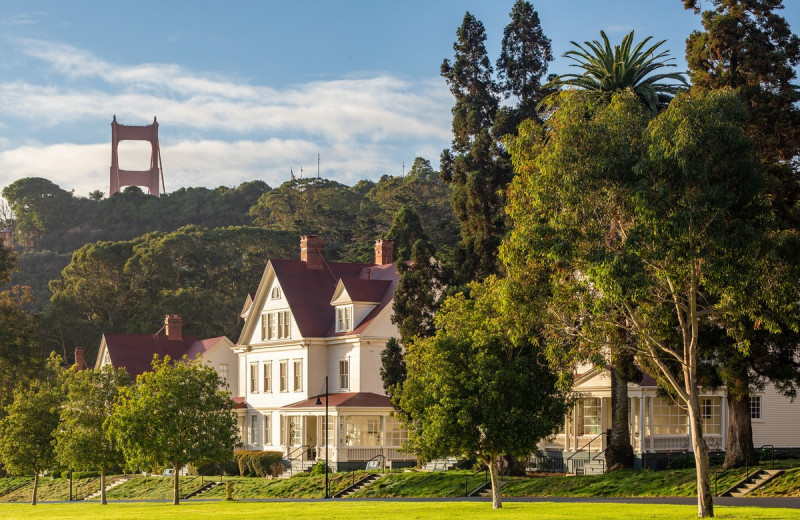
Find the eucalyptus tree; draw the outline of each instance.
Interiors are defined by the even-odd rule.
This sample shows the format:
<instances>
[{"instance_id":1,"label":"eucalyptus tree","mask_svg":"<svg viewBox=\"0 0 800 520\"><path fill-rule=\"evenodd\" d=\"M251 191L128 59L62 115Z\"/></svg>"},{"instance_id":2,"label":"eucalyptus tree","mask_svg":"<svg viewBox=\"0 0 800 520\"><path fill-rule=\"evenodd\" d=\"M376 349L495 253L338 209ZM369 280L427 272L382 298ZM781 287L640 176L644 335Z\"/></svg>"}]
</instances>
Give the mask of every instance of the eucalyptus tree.
<instances>
[{"instance_id":1,"label":"eucalyptus tree","mask_svg":"<svg viewBox=\"0 0 800 520\"><path fill-rule=\"evenodd\" d=\"M608 104L599 104L584 92L564 92L547 128L528 122L509 145L518 175L510 189L508 211L514 228L502 252L509 279L527 281L535 271L546 275L547 347L552 357L564 363L603 352L621 330L633 338L626 344L641 362L651 366L688 411L691 441L697 469L698 515L713 516L708 456L699 399L700 345L707 340L708 331L746 317L777 333L784 323L797 328L798 316L795 282L790 271L768 269L779 254L751 256L753 247L775 252L771 217L765 202L766 187L751 142L742 129L745 109L733 93L678 95L667 108L649 122L633 93L617 92ZM736 349L745 350L748 338L732 329L724 329ZM620 165L618 157L607 151L622 146L629 150L619 156L626 164Z\"/></svg>"},{"instance_id":2,"label":"eucalyptus tree","mask_svg":"<svg viewBox=\"0 0 800 520\"><path fill-rule=\"evenodd\" d=\"M614 93L628 89L634 92L641 104L649 108L650 117L666 106L680 87L687 85L684 75L680 72L653 74L658 70L674 66L667 57L668 51L657 52L665 40L646 47L652 36L634 44L634 31L623 37L620 44L612 47L605 32L601 31L602 43L596 40L585 43L585 47L573 42L576 48L566 52L565 56L573 60L574 66L583 70L583 74L570 74L559 76L549 85L553 87L571 86L583 91L585 95L598 98L601 103L608 103ZM629 406L627 384L640 378L641 372L635 365L625 342L631 340L622 323L618 331L608 338L609 357L603 362L609 366L612 383L611 401L612 405L612 425L606 457L609 467L617 466L632 467L634 460L628 424ZM618 178L627 176L635 163L635 157L624 153L628 148L623 145L616 150L611 149L609 153L621 155L612 168L605 171L608 176ZM611 222L608 232L611 237L626 226L618 219ZM554 103L558 98L554 92L547 99L547 103ZM622 215L618 208L615 212Z\"/></svg>"},{"instance_id":3,"label":"eucalyptus tree","mask_svg":"<svg viewBox=\"0 0 800 520\"><path fill-rule=\"evenodd\" d=\"M796 238L800 220L800 176L797 159L800 152L800 90L797 85L795 69L800 62L800 38L791 31L787 22L778 12L783 6L781 0L712 0L710 9L702 13L702 31L694 31L687 40L686 53L694 90L731 89L744 101L747 112L745 127L749 136L753 139L764 171L770 180L770 199L777 226L775 234L784 240L784 261L798 268L800 241ZM725 467L733 467L757 460L753 443L750 410L750 393L772 383L784 394L793 397L800 386L800 335L786 331L778 335L767 333L754 323L730 324L750 333L750 349L746 352L721 351L714 356L728 391L728 428ZM700 1L684 0L685 8L700 12Z\"/></svg>"}]
</instances>

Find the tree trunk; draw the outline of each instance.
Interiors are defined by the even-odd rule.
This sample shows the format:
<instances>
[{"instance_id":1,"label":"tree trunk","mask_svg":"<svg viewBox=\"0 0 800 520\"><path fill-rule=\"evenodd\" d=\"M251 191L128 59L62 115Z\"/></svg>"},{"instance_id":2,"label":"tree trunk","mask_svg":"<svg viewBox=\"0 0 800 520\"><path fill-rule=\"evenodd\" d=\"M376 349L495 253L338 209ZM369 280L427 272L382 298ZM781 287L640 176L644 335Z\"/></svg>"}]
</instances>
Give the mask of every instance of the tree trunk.
<instances>
[{"instance_id":1,"label":"tree trunk","mask_svg":"<svg viewBox=\"0 0 800 520\"><path fill-rule=\"evenodd\" d=\"M492 501L493 509L497 509L502 508L502 500L499 487L498 469L497 458L495 457L490 457L488 467L489 465L489 471L492 487Z\"/></svg>"},{"instance_id":2,"label":"tree trunk","mask_svg":"<svg viewBox=\"0 0 800 520\"><path fill-rule=\"evenodd\" d=\"M699 398L696 392L693 392L687 404L689 408L689 415L692 447L694 454L696 464L697 486L698 510L698 517L705 518L714 516L713 507L713 500L711 490L710 475L709 451L703 437L701 414Z\"/></svg>"},{"instance_id":3,"label":"tree trunk","mask_svg":"<svg viewBox=\"0 0 800 520\"><path fill-rule=\"evenodd\" d=\"M752 429L750 410L750 396L748 391L747 366L742 364L742 370L737 370L738 373L733 376L737 379L728 383L728 413L729 417L728 434L725 459L723 467L726 469L743 466L748 462L752 465L758 461L753 444Z\"/></svg>"},{"instance_id":4,"label":"tree trunk","mask_svg":"<svg viewBox=\"0 0 800 520\"><path fill-rule=\"evenodd\" d=\"M623 370L618 369L619 359L610 370L611 382L611 398L612 416L611 433L608 439L608 443L605 457L607 470L618 465L624 468L632 468L634 461L633 448L630 441L628 383Z\"/></svg>"},{"instance_id":5,"label":"tree trunk","mask_svg":"<svg viewBox=\"0 0 800 520\"><path fill-rule=\"evenodd\" d=\"M38 471L34 471L34 483L32 495L31 505L37 505L37 497L39 478Z\"/></svg>"},{"instance_id":6,"label":"tree trunk","mask_svg":"<svg viewBox=\"0 0 800 520\"><path fill-rule=\"evenodd\" d=\"M173 505L179 505L180 500L179 493L179 465L174 463L173 488Z\"/></svg>"},{"instance_id":7,"label":"tree trunk","mask_svg":"<svg viewBox=\"0 0 800 520\"><path fill-rule=\"evenodd\" d=\"M106 469L101 467L100 474L101 499L100 501L101 505L107 505L106 492Z\"/></svg>"}]
</instances>

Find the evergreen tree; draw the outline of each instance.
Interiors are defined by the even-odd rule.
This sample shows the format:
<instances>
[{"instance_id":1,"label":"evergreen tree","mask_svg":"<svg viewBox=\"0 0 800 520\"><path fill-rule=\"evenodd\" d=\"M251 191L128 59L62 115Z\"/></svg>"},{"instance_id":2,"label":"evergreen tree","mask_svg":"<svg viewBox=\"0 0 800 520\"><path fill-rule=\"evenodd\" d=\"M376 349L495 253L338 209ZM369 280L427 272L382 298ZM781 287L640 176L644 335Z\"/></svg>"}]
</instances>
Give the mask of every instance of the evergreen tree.
<instances>
[{"instance_id":1,"label":"evergreen tree","mask_svg":"<svg viewBox=\"0 0 800 520\"><path fill-rule=\"evenodd\" d=\"M781 0L712 0L713 8L702 14L703 31L694 31L687 40L686 54L692 80L695 90L732 88L744 102L747 114L745 125L748 134L755 143L759 158L770 181L771 203L776 222L774 236L783 242L783 261L788 268L797 269L800 245L795 237L800 221L800 185L796 159L800 150L800 111L796 105L800 98L794 69L800 62L800 39L792 33L785 19L775 12L783 8ZM749 401L751 391L762 388L769 380L787 395L794 396L800 383L800 365L796 361L800 352L800 335L785 331L780 334L772 334L750 322L729 325L741 331L748 331L751 347L747 352L724 350L714 356L728 391L728 428L725 467L733 467L757 460L753 443ZM685 7L699 13L700 1L684 0Z\"/></svg>"},{"instance_id":2,"label":"evergreen tree","mask_svg":"<svg viewBox=\"0 0 800 520\"><path fill-rule=\"evenodd\" d=\"M397 325L400 336L400 340L403 345L409 345L415 337L427 337L435 334L434 316L440 303L439 299L444 285L442 268L433 256L429 244L421 239L416 241L413 247L410 264L402 261L397 262L397 268L401 276L394 293L392 322Z\"/></svg>"},{"instance_id":3,"label":"evergreen tree","mask_svg":"<svg viewBox=\"0 0 800 520\"><path fill-rule=\"evenodd\" d=\"M528 118L538 118L536 107L549 90L542 88L542 79L547 70L548 64L553 58L550 39L545 36L542 30L538 14L530 3L524 0L517 0L510 13L511 21L504 29L501 53L496 65L498 73L500 88L506 97L514 96L518 101L518 105L514 107L504 107L497 116L494 132L499 138L508 133L516 133L516 129L520 122Z\"/></svg>"},{"instance_id":4,"label":"evergreen tree","mask_svg":"<svg viewBox=\"0 0 800 520\"><path fill-rule=\"evenodd\" d=\"M383 384L384 389L389 397L392 398L393 405L397 408L398 404L395 401L395 396L402 392L402 387L407 375L406 365L404 359L404 354L402 346L396 338L392 337L387 342L385 347L381 354L381 363L380 374Z\"/></svg>"},{"instance_id":5,"label":"evergreen tree","mask_svg":"<svg viewBox=\"0 0 800 520\"><path fill-rule=\"evenodd\" d=\"M417 240L427 240L419 216L412 210L404 205L394 216L392 226L387 235L394 242L394 253L396 261L401 261L410 260L412 253L412 249Z\"/></svg>"},{"instance_id":6,"label":"evergreen tree","mask_svg":"<svg viewBox=\"0 0 800 520\"><path fill-rule=\"evenodd\" d=\"M485 48L486 35L483 24L467 11L457 34L457 40L453 46L455 53L454 61L444 60L440 72L446 80L455 99L452 128L454 137L451 149L443 151L441 158L442 179L453 187L452 207L461 225L461 243L457 266L462 281L484 277L497 271L496 252L505 231L502 192L511 179L513 174L507 155L500 144L490 134L499 105L498 87L493 78L493 69Z\"/></svg>"}]
</instances>

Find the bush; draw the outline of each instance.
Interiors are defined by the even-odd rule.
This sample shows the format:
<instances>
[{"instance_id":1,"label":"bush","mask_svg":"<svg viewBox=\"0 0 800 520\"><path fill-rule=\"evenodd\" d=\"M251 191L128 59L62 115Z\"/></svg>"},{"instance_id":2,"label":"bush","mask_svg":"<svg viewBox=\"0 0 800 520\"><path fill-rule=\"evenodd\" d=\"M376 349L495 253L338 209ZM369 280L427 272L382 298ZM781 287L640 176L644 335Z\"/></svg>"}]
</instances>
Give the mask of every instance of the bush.
<instances>
[{"instance_id":1,"label":"bush","mask_svg":"<svg viewBox=\"0 0 800 520\"><path fill-rule=\"evenodd\" d=\"M275 464L281 462L283 456L282 452L272 451L235 450L234 455L234 460L238 463L240 476L251 476L265 477L269 475L276 476L281 473L275 473L277 466L283 464Z\"/></svg>"},{"instance_id":2,"label":"bush","mask_svg":"<svg viewBox=\"0 0 800 520\"><path fill-rule=\"evenodd\" d=\"M311 468L310 473L312 475L324 475L326 466L324 461L319 461ZM331 472L330 468L328 468L328 472L330 473Z\"/></svg>"},{"instance_id":3,"label":"bush","mask_svg":"<svg viewBox=\"0 0 800 520\"><path fill-rule=\"evenodd\" d=\"M98 478L101 474L97 471L73 471L73 479L92 478Z\"/></svg>"},{"instance_id":4,"label":"bush","mask_svg":"<svg viewBox=\"0 0 800 520\"><path fill-rule=\"evenodd\" d=\"M61 478L62 474L62 471L58 470L55 470L50 472L50 474L53 479L56 479ZM68 477L68 471L63 473Z\"/></svg>"}]
</instances>

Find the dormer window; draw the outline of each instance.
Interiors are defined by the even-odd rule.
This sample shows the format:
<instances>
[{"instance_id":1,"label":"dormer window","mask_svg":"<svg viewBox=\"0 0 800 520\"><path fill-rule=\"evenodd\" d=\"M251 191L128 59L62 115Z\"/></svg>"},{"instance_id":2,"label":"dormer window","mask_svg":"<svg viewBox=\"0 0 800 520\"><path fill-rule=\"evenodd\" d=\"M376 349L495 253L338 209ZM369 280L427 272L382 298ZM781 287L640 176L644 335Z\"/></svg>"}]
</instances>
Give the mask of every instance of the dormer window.
<instances>
[{"instance_id":1,"label":"dormer window","mask_svg":"<svg viewBox=\"0 0 800 520\"><path fill-rule=\"evenodd\" d=\"M336 307L336 332L346 332L352 330L352 318L353 308L350 304L346 306L340 306Z\"/></svg>"},{"instance_id":2,"label":"dormer window","mask_svg":"<svg viewBox=\"0 0 800 520\"><path fill-rule=\"evenodd\" d=\"M273 300L277 300L282 298L281 288L278 286L276 286L272 288L271 295L271 299Z\"/></svg>"},{"instance_id":3,"label":"dormer window","mask_svg":"<svg viewBox=\"0 0 800 520\"><path fill-rule=\"evenodd\" d=\"M262 340L286 339L291 337L291 316L290 311L282 311L263 313L261 323L262 327L261 332Z\"/></svg>"}]
</instances>

